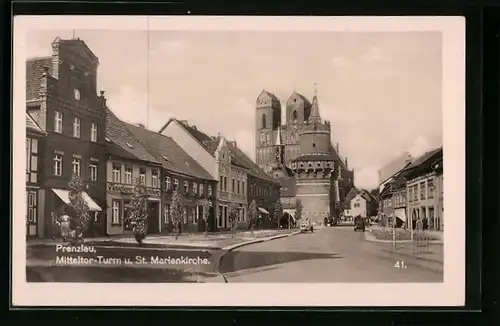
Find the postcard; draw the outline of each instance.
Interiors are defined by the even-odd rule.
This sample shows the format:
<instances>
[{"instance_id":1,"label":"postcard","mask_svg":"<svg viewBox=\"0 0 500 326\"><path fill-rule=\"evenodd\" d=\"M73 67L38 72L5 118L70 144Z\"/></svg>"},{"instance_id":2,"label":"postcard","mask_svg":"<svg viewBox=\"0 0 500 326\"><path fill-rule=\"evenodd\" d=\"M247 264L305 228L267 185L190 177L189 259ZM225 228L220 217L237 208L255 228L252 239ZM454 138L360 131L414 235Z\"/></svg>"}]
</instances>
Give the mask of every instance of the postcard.
<instances>
[{"instance_id":1,"label":"postcard","mask_svg":"<svg viewBox=\"0 0 500 326\"><path fill-rule=\"evenodd\" d=\"M363 306L462 306L465 299L465 19L461 17L371 17L73 16L17 16L14 21L13 128L13 305L18 306Z\"/></svg>"}]
</instances>

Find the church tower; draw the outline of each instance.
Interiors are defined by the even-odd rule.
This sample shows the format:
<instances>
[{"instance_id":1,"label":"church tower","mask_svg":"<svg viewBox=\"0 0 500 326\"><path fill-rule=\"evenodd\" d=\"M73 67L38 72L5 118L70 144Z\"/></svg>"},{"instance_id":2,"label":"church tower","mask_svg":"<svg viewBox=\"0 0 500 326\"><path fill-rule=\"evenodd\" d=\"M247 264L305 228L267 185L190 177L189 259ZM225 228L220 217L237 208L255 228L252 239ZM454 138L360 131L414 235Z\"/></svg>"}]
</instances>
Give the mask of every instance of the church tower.
<instances>
[{"instance_id":1,"label":"church tower","mask_svg":"<svg viewBox=\"0 0 500 326\"><path fill-rule=\"evenodd\" d=\"M315 89L315 94L312 103L311 111L307 121L304 122L299 132L300 142L300 147L299 156L293 160L291 166L296 178L296 198L302 202L303 208L303 217L314 221L328 217L332 214L331 209L331 202L338 200L338 194L332 191L332 184L338 176L337 157L331 153L331 139L330 141L331 129L329 121L322 121L319 110L318 98Z\"/></svg>"},{"instance_id":2,"label":"church tower","mask_svg":"<svg viewBox=\"0 0 500 326\"><path fill-rule=\"evenodd\" d=\"M256 118L255 122L256 130L256 137L255 141L256 147L256 161L257 165L266 171L270 171L276 159L275 150L276 135L281 124L281 104L277 97L273 94L265 90L263 90L256 101Z\"/></svg>"}]
</instances>

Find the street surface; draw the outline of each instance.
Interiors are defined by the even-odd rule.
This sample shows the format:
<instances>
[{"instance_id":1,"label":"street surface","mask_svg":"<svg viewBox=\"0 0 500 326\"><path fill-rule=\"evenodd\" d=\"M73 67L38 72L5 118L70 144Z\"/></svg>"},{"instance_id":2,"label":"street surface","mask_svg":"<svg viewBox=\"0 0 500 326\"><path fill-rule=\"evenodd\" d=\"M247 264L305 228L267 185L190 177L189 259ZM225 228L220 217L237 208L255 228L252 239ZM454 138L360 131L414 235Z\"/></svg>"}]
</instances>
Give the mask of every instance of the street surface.
<instances>
[{"instance_id":1,"label":"street surface","mask_svg":"<svg viewBox=\"0 0 500 326\"><path fill-rule=\"evenodd\" d=\"M443 282L443 274L434 272L414 266L409 262L404 262L405 268L396 268L397 259L384 258L377 256L381 249L381 244L365 241L363 232L354 232L352 227L330 227L318 229L313 233L307 233L246 246L237 249L230 252L222 259L220 269L229 283L234 282Z\"/></svg>"}]
</instances>

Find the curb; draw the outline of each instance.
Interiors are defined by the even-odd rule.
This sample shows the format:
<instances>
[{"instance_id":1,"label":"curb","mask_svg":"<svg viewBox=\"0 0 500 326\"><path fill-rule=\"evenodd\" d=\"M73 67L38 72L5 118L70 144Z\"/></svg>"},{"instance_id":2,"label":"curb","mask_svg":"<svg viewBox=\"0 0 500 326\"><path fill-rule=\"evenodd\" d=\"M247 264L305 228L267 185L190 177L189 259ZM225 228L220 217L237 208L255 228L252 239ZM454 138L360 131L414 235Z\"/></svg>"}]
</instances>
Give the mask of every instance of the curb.
<instances>
[{"instance_id":1,"label":"curb","mask_svg":"<svg viewBox=\"0 0 500 326\"><path fill-rule=\"evenodd\" d=\"M444 269L444 264L440 261L422 257L413 256L413 255L395 252L388 250L384 249L377 255L381 258L393 260L399 260L407 262L411 265L424 269L437 273L443 273Z\"/></svg>"},{"instance_id":2,"label":"curb","mask_svg":"<svg viewBox=\"0 0 500 326\"><path fill-rule=\"evenodd\" d=\"M299 234L302 232L300 231L296 231L288 234L278 235L267 238L253 240L229 246L222 249L223 251L220 256L217 262L216 270L220 270L221 261L226 254L235 249L248 245L258 243L265 242L277 239L288 237ZM226 283L228 282L222 273L220 273L224 279Z\"/></svg>"}]
</instances>

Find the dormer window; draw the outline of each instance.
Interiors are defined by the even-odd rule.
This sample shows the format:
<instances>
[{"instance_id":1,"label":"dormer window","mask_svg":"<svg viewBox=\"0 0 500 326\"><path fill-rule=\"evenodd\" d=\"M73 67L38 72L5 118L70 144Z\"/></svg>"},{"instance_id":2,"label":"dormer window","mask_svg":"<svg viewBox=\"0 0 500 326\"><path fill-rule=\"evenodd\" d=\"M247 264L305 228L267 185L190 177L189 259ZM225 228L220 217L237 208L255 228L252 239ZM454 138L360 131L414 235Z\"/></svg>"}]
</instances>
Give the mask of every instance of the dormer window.
<instances>
[{"instance_id":1,"label":"dormer window","mask_svg":"<svg viewBox=\"0 0 500 326\"><path fill-rule=\"evenodd\" d=\"M80 92L79 90L75 88L73 91L74 91L74 99L76 100L80 100Z\"/></svg>"}]
</instances>

